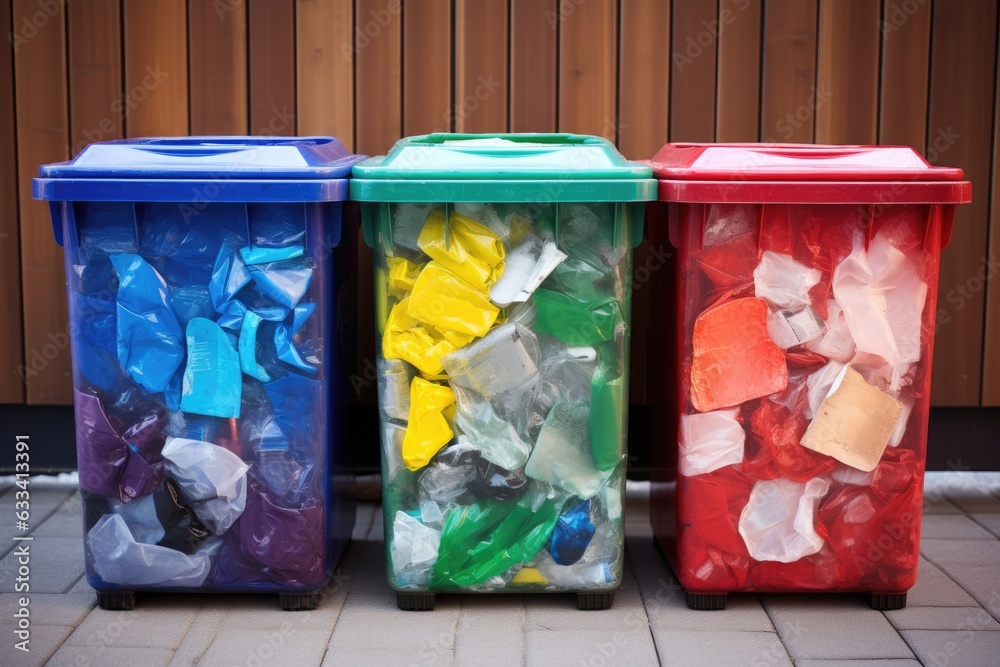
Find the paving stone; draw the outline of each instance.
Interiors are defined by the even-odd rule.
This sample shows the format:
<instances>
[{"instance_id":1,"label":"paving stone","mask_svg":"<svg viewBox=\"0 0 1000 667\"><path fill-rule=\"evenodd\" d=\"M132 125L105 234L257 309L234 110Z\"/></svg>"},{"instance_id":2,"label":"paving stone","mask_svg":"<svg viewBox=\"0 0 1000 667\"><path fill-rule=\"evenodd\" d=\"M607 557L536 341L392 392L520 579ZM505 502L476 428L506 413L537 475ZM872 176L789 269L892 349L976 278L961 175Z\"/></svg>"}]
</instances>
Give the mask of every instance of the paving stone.
<instances>
[{"instance_id":1,"label":"paving stone","mask_svg":"<svg viewBox=\"0 0 1000 667\"><path fill-rule=\"evenodd\" d=\"M762 597L762 602L776 628L783 643L794 660L809 658L911 658L912 653L882 613L871 609L859 597L839 595L810 595L806 596L768 595Z\"/></svg>"},{"instance_id":2,"label":"paving stone","mask_svg":"<svg viewBox=\"0 0 1000 667\"><path fill-rule=\"evenodd\" d=\"M30 630L30 642L28 646L30 650L26 652L16 649L14 645L16 640L6 630L0 645L0 663L6 667L36 666L47 664L58 664L48 660L73 630L72 626L32 624Z\"/></svg>"},{"instance_id":3,"label":"paving stone","mask_svg":"<svg viewBox=\"0 0 1000 667\"><path fill-rule=\"evenodd\" d=\"M634 584L627 587L624 583L632 579L631 573L626 570L623 578L623 585L616 591L614 603L611 609L595 611L580 611L577 605L577 597L575 593L554 594L536 594L524 596L525 618L525 631L543 630L547 631L584 630L602 631L611 628L626 630L643 629L648 630L648 620L639 590Z\"/></svg>"},{"instance_id":4,"label":"paving stone","mask_svg":"<svg viewBox=\"0 0 1000 667\"><path fill-rule=\"evenodd\" d=\"M83 514L82 503L77 493L69 497L31 533L37 537L43 536L72 537L80 536L81 542L84 537Z\"/></svg>"},{"instance_id":5,"label":"paving stone","mask_svg":"<svg viewBox=\"0 0 1000 667\"><path fill-rule=\"evenodd\" d=\"M933 539L960 540L996 540L995 536L967 516L929 515L923 517L921 529L921 540ZM996 516L1000 519L1000 514L984 516Z\"/></svg>"},{"instance_id":6,"label":"paving stone","mask_svg":"<svg viewBox=\"0 0 1000 667\"><path fill-rule=\"evenodd\" d=\"M921 663L915 659L896 659L874 660L860 659L862 660L837 660L808 659L796 661L796 667L921 667Z\"/></svg>"},{"instance_id":7,"label":"paving stone","mask_svg":"<svg viewBox=\"0 0 1000 667\"><path fill-rule=\"evenodd\" d=\"M93 596L95 594L95 590L91 586L87 580L87 579L84 573L77 581L67 592L72 594L77 593L87 593Z\"/></svg>"},{"instance_id":8,"label":"paving stone","mask_svg":"<svg viewBox=\"0 0 1000 667\"><path fill-rule=\"evenodd\" d=\"M357 510L356 521L352 533L352 541L365 540L370 532L374 517L375 510L375 506L370 503L358 503Z\"/></svg>"},{"instance_id":9,"label":"paving stone","mask_svg":"<svg viewBox=\"0 0 1000 667\"><path fill-rule=\"evenodd\" d=\"M75 496L77 489L76 485L63 481L58 481L50 477L29 477L28 489L30 506L29 510L30 516L28 520L30 530L22 534L31 534L41 526L47 518L72 496ZM15 505L18 500L17 493L23 490L17 487L11 487L0 498L0 515L6 519L14 516ZM5 541L0 546L0 553L5 553L13 546Z\"/></svg>"},{"instance_id":10,"label":"paving stone","mask_svg":"<svg viewBox=\"0 0 1000 667\"><path fill-rule=\"evenodd\" d=\"M948 563L972 564L981 565L996 563L1000 563L1000 541L992 540L929 539L921 541L921 551L928 559L937 564Z\"/></svg>"},{"instance_id":11,"label":"paving stone","mask_svg":"<svg viewBox=\"0 0 1000 667\"><path fill-rule=\"evenodd\" d=\"M330 651L339 656L342 652L355 652L380 646L401 650L410 655L410 659L418 663L433 661L437 664L450 664L454 657L455 633L461 606L461 595L439 595L433 613L407 612L397 609L395 595L356 593L352 591L348 595L345 605L334 628L330 643Z\"/></svg>"},{"instance_id":12,"label":"paving stone","mask_svg":"<svg viewBox=\"0 0 1000 667\"><path fill-rule=\"evenodd\" d=\"M969 515L971 519L988 531L995 537L1000 538L1000 514L994 513L977 513Z\"/></svg>"},{"instance_id":13,"label":"paving stone","mask_svg":"<svg viewBox=\"0 0 1000 667\"><path fill-rule=\"evenodd\" d=\"M81 665L99 665L103 667L134 667L138 665L146 667L168 666L174 652L164 648L134 647L124 650L112 647L105 647L97 648L86 646L63 644L47 664L51 667L77 667Z\"/></svg>"},{"instance_id":14,"label":"paving stone","mask_svg":"<svg viewBox=\"0 0 1000 667\"><path fill-rule=\"evenodd\" d=\"M645 609L651 627L667 630L676 630L774 632L774 627L756 595L734 594L728 596L726 611L720 613L692 610L687 607L685 595L676 582L671 571L650 540L629 538L627 542L627 552L632 571L636 573Z\"/></svg>"},{"instance_id":15,"label":"paving stone","mask_svg":"<svg viewBox=\"0 0 1000 667\"><path fill-rule=\"evenodd\" d=\"M920 630L906 630L901 633L922 663L926 665L960 665L964 667L996 667L1000 653L1000 633L992 632Z\"/></svg>"},{"instance_id":16,"label":"paving stone","mask_svg":"<svg viewBox=\"0 0 1000 667\"><path fill-rule=\"evenodd\" d=\"M199 596L192 595L171 594L167 595L145 595L138 599L136 608L130 612L110 611L95 608L65 642L69 645L114 649L118 647L133 647L170 649L170 656L181 643L197 614Z\"/></svg>"},{"instance_id":17,"label":"paving stone","mask_svg":"<svg viewBox=\"0 0 1000 667\"><path fill-rule=\"evenodd\" d=\"M28 608L32 625L57 625L74 627L83 620L96 604L95 595L79 594L53 594L33 593L26 596L29 600ZM20 608L19 601L24 595L16 593L0 593L0 627L15 626L14 613Z\"/></svg>"},{"instance_id":18,"label":"paving stone","mask_svg":"<svg viewBox=\"0 0 1000 667\"><path fill-rule=\"evenodd\" d=\"M983 565L958 564L945 562L940 564L942 570L968 593L979 605L985 609L995 618L1000 620L1000 561Z\"/></svg>"},{"instance_id":19,"label":"paving stone","mask_svg":"<svg viewBox=\"0 0 1000 667\"><path fill-rule=\"evenodd\" d=\"M713 631L684 631L658 627L652 630L661 666L716 665L758 667L762 665L793 665L777 634L773 632Z\"/></svg>"},{"instance_id":20,"label":"paving stone","mask_svg":"<svg viewBox=\"0 0 1000 667\"><path fill-rule=\"evenodd\" d=\"M918 574L916 584L908 591L907 602L907 607L962 607L973 606L977 603L960 585L955 582L937 566L921 557L918 567Z\"/></svg>"},{"instance_id":21,"label":"paving stone","mask_svg":"<svg viewBox=\"0 0 1000 667\"><path fill-rule=\"evenodd\" d=\"M947 515L960 515L964 513L959 507L943 496L933 497L929 497L925 495L923 506L923 516L946 514Z\"/></svg>"},{"instance_id":22,"label":"paving stone","mask_svg":"<svg viewBox=\"0 0 1000 667\"><path fill-rule=\"evenodd\" d=\"M1000 500L989 489L978 486L967 487L949 491L946 497L966 513L1000 513Z\"/></svg>"},{"instance_id":23,"label":"paving stone","mask_svg":"<svg viewBox=\"0 0 1000 667\"><path fill-rule=\"evenodd\" d=\"M453 655L440 655L435 653L425 654L422 659L409 650L391 647L387 648L369 647L363 648L340 649L335 652L332 648L327 650L325 657L322 663L323 667L342 667L347 664L353 667L383 667L387 665L431 665L438 667L454 665ZM384 645L391 642L383 642Z\"/></svg>"},{"instance_id":24,"label":"paving stone","mask_svg":"<svg viewBox=\"0 0 1000 667\"><path fill-rule=\"evenodd\" d=\"M502 595L498 596L476 595L463 595L455 640L455 663L461 665L507 665L523 663L525 654L524 635L526 613L522 596Z\"/></svg>"},{"instance_id":25,"label":"paving stone","mask_svg":"<svg viewBox=\"0 0 1000 667\"><path fill-rule=\"evenodd\" d=\"M883 612L892 625L898 630L955 630L1000 631L1000 623L987 612L979 607L949 607L945 608L923 607L908 607L903 609Z\"/></svg>"},{"instance_id":26,"label":"paving stone","mask_svg":"<svg viewBox=\"0 0 1000 667\"><path fill-rule=\"evenodd\" d=\"M29 541L24 541L19 544L28 545L30 563L30 593L61 593L70 589L84 572L83 540L78 537L39 537ZM20 557L19 553L12 549L0 562L0 593L14 592Z\"/></svg>"},{"instance_id":27,"label":"paving stone","mask_svg":"<svg viewBox=\"0 0 1000 667\"><path fill-rule=\"evenodd\" d=\"M611 664L634 665L652 665L657 663L656 648L648 628L620 628L610 625L601 630L528 630L525 636L526 657L525 664L529 666L570 665L606 665ZM595 612L582 612L588 615Z\"/></svg>"},{"instance_id":28,"label":"paving stone","mask_svg":"<svg viewBox=\"0 0 1000 667\"><path fill-rule=\"evenodd\" d=\"M283 621L276 627L269 626L260 627L253 623L237 622L230 616L220 629L210 647L197 663L199 667L235 665L316 665L321 663L326 652L332 628L321 629L299 627L298 617L309 614L305 612L297 613L285 612Z\"/></svg>"},{"instance_id":29,"label":"paving stone","mask_svg":"<svg viewBox=\"0 0 1000 667\"><path fill-rule=\"evenodd\" d=\"M170 667L192 667L200 663L202 657L208 650L226 619L229 611L209 607L200 610L178 648L175 652L170 663Z\"/></svg>"}]
</instances>

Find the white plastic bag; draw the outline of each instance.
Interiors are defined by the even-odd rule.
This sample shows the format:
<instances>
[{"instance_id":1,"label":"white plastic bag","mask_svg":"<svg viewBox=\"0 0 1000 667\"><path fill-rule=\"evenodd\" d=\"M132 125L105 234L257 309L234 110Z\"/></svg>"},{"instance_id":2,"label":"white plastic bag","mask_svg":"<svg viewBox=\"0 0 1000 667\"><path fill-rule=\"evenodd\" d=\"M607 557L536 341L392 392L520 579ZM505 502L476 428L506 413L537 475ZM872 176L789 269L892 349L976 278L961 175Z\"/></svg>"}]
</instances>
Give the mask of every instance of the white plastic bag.
<instances>
[{"instance_id":1,"label":"white plastic bag","mask_svg":"<svg viewBox=\"0 0 1000 667\"><path fill-rule=\"evenodd\" d=\"M927 286L920 278L911 260L879 234L871 241L867 252L862 248L857 249L837 266L833 274L832 287L834 296L842 308L849 329L858 350L851 364L872 368L887 366L888 388L898 389L911 365L920 359L922 315L927 293Z\"/></svg>"},{"instance_id":2,"label":"white plastic bag","mask_svg":"<svg viewBox=\"0 0 1000 667\"><path fill-rule=\"evenodd\" d=\"M831 299L827 301L828 316L826 322L826 328L822 335L806 343L805 348L835 361L846 363L852 359L857 350L844 314L839 304L835 300Z\"/></svg>"},{"instance_id":3,"label":"white plastic bag","mask_svg":"<svg viewBox=\"0 0 1000 667\"><path fill-rule=\"evenodd\" d=\"M222 540L217 539L206 542L191 556L167 547L137 543L124 518L117 514L105 514L87 534L87 545L93 557L93 563L97 574L105 583L134 586L200 587L211 570L211 559L221 548Z\"/></svg>"},{"instance_id":4,"label":"white plastic bag","mask_svg":"<svg viewBox=\"0 0 1000 667\"><path fill-rule=\"evenodd\" d=\"M441 536L441 532L425 525L413 517L402 511L397 511L394 521L391 549L391 556L396 583L400 585L417 587L427 585L433 565L437 559Z\"/></svg>"},{"instance_id":5,"label":"white plastic bag","mask_svg":"<svg viewBox=\"0 0 1000 667\"><path fill-rule=\"evenodd\" d=\"M739 409L735 408L681 416L681 434L679 446L681 475L690 476L704 474L725 466L739 464L743 459L746 434L742 426L737 420Z\"/></svg>"},{"instance_id":6,"label":"white plastic bag","mask_svg":"<svg viewBox=\"0 0 1000 667\"><path fill-rule=\"evenodd\" d=\"M816 507L829 488L829 481L824 478L814 478L804 484L780 478L774 480L758 481L753 488L748 503L741 513L738 528L752 558L761 561L793 562L820 551L825 541L815 532L814 517Z\"/></svg>"},{"instance_id":7,"label":"white plastic bag","mask_svg":"<svg viewBox=\"0 0 1000 667\"><path fill-rule=\"evenodd\" d=\"M178 438L167 438L162 453L167 474L177 482L182 495L182 499L205 525L217 535L221 535L239 518L245 507L247 489L246 472L249 467L244 461L226 449L207 442Z\"/></svg>"},{"instance_id":8,"label":"white plastic bag","mask_svg":"<svg viewBox=\"0 0 1000 667\"><path fill-rule=\"evenodd\" d=\"M490 287L490 299L496 306L505 307L512 303L526 301L538 287L567 256L551 241L544 241L539 237L532 235L505 257L503 274L498 281Z\"/></svg>"},{"instance_id":9,"label":"white plastic bag","mask_svg":"<svg viewBox=\"0 0 1000 667\"><path fill-rule=\"evenodd\" d=\"M594 497L615 470L599 471L594 461L589 432L590 403L562 401L553 406L542 427L533 450L524 470L528 476L565 490L583 500Z\"/></svg>"},{"instance_id":10,"label":"white plastic bag","mask_svg":"<svg viewBox=\"0 0 1000 667\"><path fill-rule=\"evenodd\" d=\"M754 271L755 296L766 299L773 307L785 309L798 310L810 304L809 290L818 283L822 276L821 271L804 265L796 261L790 256L770 251L764 251L760 262Z\"/></svg>"},{"instance_id":11,"label":"white plastic bag","mask_svg":"<svg viewBox=\"0 0 1000 667\"><path fill-rule=\"evenodd\" d=\"M806 381L808 389L808 401L804 408L803 413L806 418L812 419L843 373L845 364L832 360L824 366L809 375Z\"/></svg>"}]
</instances>

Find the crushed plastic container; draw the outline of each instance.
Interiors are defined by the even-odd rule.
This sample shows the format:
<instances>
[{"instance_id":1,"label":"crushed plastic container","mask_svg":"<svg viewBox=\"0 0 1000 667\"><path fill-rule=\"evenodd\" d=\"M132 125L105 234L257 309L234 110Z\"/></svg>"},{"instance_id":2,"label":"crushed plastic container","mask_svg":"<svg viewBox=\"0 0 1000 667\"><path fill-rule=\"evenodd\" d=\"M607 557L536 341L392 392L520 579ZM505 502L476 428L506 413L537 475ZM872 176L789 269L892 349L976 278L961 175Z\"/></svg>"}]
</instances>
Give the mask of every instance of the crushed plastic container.
<instances>
[{"instance_id":1,"label":"crushed plastic container","mask_svg":"<svg viewBox=\"0 0 1000 667\"><path fill-rule=\"evenodd\" d=\"M343 449L335 434L340 422L340 332L346 330L334 307L348 271L335 260L351 168L359 159L334 138L195 137L139 139L91 144L72 161L42 166L34 185L34 197L49 201L56 240L64 247L71 334L78 466L84 517L87 578L103 608L132 609L135 591L278 592L285 609L312 609L349 539L354 520L353 478L338 465Z\"/></svg>"},{"instance_id":2,"label":"crushed plastic container","mask_svg":"<svg viewBox=\"0 0 1000 667\"><path fill-rule=\"evenodd\" d=\"M388 154L355 166L350 197L361 202L364 238L375 251L375 300L388 580L402 609L432 609L435 593L576 592L581 608L608 608L622 576L623 540L622 504L626 461L627 389L633 247L641 237L644 203L656 194L649 168L625 161L607 140L585 136L544 134L478 135L436 134L400 140Z\"/></svg>"},{"instance_id":3,"label":"crushed plastic container","mask_svg":"<svg viewBox=\"0 0 1000 667\"><path fill-rule=\"evenodd\" d=\"M972 189L960 170L930 166L913 148L896 147L723 144L667 144L650 163L661 185L648 236L652 248L676 249L668 269L652 277L652 330L669 337L651 351L655 423L651 510L655 537L670 560L692 608L721 609L729 592L855 591L867 593L873 608L900 608L916 579L940 252L949 242L956 205L970 201Z\"/></svg>"}]
</instances>

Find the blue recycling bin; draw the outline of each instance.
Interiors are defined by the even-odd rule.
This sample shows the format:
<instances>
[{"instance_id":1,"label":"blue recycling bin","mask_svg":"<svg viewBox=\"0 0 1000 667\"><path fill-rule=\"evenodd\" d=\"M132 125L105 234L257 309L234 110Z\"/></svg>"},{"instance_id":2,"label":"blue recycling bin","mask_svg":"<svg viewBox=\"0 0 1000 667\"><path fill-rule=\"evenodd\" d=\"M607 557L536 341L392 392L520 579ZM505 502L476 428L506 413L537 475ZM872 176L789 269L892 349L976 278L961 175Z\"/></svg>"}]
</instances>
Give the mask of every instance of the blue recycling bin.
<instances>
[{"instance_id":1,"label":"blue recycling bin","mask_svg":"<svg viewBox=\"0 0 1000 667\"><path fill-rule=\"evenodd\" d=\"M350 170L359 159L334 138L194 137L134 139L91 144L72 161L41 166L33 196L49 202L56 239L64 248L73 361L74 402L80 489L83 503L87 578L103 608L132 609L135 591L277 592L285 609L313 609L349 539L354 521L353 478L342 469L337 431L341 424L342 343L350 323L338 320L337 305L345 277L353 274L338 251Z\"/></svg>"}]
</instances>

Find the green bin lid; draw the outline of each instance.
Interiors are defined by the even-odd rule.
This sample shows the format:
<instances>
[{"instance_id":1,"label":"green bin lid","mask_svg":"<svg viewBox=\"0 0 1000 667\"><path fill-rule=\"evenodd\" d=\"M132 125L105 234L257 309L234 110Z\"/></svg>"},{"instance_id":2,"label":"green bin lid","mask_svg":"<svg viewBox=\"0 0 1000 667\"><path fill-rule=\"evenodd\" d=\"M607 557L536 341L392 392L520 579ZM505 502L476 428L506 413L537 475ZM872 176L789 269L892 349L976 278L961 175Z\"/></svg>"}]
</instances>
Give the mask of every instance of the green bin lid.
<instances>
[{"instance_id":1,"label":"green bin lid","mask_svg":"<svg viewBox=\"0 0 1000 667\"><path fill-rule=\"evenodd\" d=\"M594 136L550 133L484 134L437 133L405 138L397 142L387 155L371 158L355 165L350 186L351 200L367 202L628 202L650 201L656 198L656 183L648 166L626 160L607 139Z\"/></svg>"}]
</instances>

